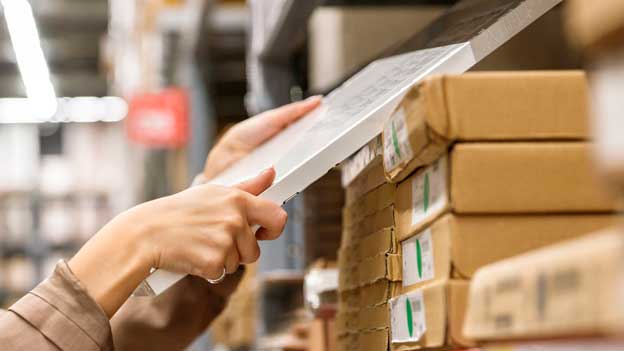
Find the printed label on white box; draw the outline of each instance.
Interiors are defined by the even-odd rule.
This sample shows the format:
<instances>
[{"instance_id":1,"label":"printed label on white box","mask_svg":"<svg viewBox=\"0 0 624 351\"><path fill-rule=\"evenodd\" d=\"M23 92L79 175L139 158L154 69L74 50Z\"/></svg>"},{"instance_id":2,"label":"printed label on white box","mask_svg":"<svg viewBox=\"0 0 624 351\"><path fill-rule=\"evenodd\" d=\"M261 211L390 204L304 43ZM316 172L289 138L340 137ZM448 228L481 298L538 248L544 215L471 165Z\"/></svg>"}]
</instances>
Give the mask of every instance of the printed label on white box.
<instances>
[{"instance_id":1,"label":"printed label on white box","mask_svg":"<svg viewBox=\"0 0 624 351\"><path fill-rule=\"evenodd\" d=\"M421 289L407 294L399 296L390 300L391 328L391 339L392 343L416 342L420 340L426 331L426 325L424 299Z\"/></svg>"},{"instance_id":2,"label":"printed label on white box","mask_svg":"<svg viewBox=\"0 0 624 351\"><path fill-rule=\"evenodd\" d=\"M412 180L412 225L416 225L426 220L433 213L439 212L448 205L447 174L447 157L445 156L438 160L432 165L427 167L416 177Z\"/></svg>"},{"instance_id":3,"label":"printed label on white box","mask_svg":"<svg viewBox=\"0 0 624 351\"><path fill-rule=\"evenodd\" d=\"M433 279L435 275L434 266L433 241L430 228L424 231L424 232L403 242L402 246L403 286L408 286Z\"/></svg>"},{"instance_id":4,"label":"printed label on white box","mask_svg":"<svg viewBox=\"0 0 624 351\"><path fill-rule=\"evenodd\" d=\"M409 142L406 118L404 108L402 107L393 113L389 120L385 124L383 132L384 151L383 155L384 161L384 167L386 171L391 171L413 158L413 152Z\"/></svg>"}]
</instances>

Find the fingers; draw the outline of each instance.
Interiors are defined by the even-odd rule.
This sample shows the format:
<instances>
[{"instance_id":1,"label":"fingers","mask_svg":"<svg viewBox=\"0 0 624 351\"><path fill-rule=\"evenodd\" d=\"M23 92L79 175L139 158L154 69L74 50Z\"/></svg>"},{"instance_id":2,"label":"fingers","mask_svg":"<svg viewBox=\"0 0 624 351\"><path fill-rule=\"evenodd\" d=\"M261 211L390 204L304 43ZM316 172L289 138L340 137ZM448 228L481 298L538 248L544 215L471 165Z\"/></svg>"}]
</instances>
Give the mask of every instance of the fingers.
<instances>
[{"instance_id":1,"label":"fingers","mask_svg":"<svg viewBox=\"0 0 624 351\"><path fill-rule=\"evenodd\" d=\"M238 251L239 259L240 263L245 264L249 264L254 262L258 259L260 254L260 250L255 234L252 230L249 224L245 224L246 230L240 231L236 238L236 248Z\"/></svg>"},{"instance_id":2,"label":"fingers","mask_svg":"<svg viewBox=\"0 0 624 351\"><path fill-rule=\"evenodd\" d=\"M283 231L287 218L287 213L278 205L270 201L253 196L246 196L247 221L249 225L258 225L262 227L256 234L256 238L262 240L269 240L276 239ZM275 177L275 172L273 168L269 168L256 177L240 184L236 186L239 189L256 196L260 194L272 184Z\"/></svg>"},{"instance_id":3,"label":"fingers","mask_svg":"<svg viewBox=\"0 0 624 351\"><path fill-rule=\"evenodd\" d=\"M225 269L227 274L231 274L237 271L238 267L239 266L241 262L239 254L240 253L236 250L231 250L228 254L225 261L224 266ZM219 277L214 278L215 279Z\"/></svg>"},{"instance_id":4,"label":"fingers","mask_svg":"<svg viewBox=\"0 0 624 351\"><path fill-rule=\"evenodd\" d=\"M322 103L322 96L314 96L305 100L293 103L283 106L271 111L265 115L261 118L280 130L291 124L316 108Z\"/></svg>"},{"instance_id":5,"label":"fingers","mask_svg":"<svg viewBox=\"0 0 624 351\"><path fill-rule=\"evenodd\" d=\"M251 196L247 199L247 220L250 225L258 225L261 227L256 234L256 238L263 240L272 240L279 237L283 230L287 220L287 213L278 205L271 201Z\"/></svg>"},{"instance_id":6,"label":"fingers","mask_svg":"<svg viewBox=\"0 0 624 351\"><path fill-rule=\"evenodd\" d=\"M260 173L259 175L251 179L238 184L234 187L256 196L259 195L267 189L272 185L275 178L275 171L273 168L269 168Z\"/></svg>"},{"instance_id":7,"label":"fingers","mask_svg":"<svg viewBox=\"0 0 624 351\"><path fill-rule=\"evenodd\" d=\"M321 105L322 101L322 96L313 96L303 101L292 103L261 114L249 120L248 128L245 129L254 131L253 141L252 144L259 145L272 137L313 110Z\"/></svg>"}]
</instances>

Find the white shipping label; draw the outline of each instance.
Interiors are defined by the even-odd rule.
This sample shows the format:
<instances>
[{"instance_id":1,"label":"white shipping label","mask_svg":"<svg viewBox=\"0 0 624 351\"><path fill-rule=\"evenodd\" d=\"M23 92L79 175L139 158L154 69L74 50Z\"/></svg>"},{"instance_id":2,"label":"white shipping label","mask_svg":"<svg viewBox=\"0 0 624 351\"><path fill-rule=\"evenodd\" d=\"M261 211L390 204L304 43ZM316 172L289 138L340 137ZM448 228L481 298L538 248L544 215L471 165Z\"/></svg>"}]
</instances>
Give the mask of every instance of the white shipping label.
<instances>
[{"instance_id":1,"label":"white shipping label","mask_svg":"<svg viewBox=\"0 0 624 351\"><path fill-rule=\"evenodd\" d=\"M428 219L431 214L441 211L448 203L447 176L447 160L446 156L437 161L432 165L428 167L416 177L412 180L412 225L416 225Z\"/></svg>"},{"instance_id":2,"label":"white shipping label","mask_svg":"<svg viewBox=\"0 0 624 351\"><path fill-rule=\"evenodd\" d=\"M403 286L408 286L433 279L435 275L434 266L433 243L431 230L427 228L424 232L403 242L402 245Z\"/></svg>"},{"instance_id":3,"label":"white shipping label","mask_svg":"<svg viewBox=\"0 0 624 351\"><path fill-rule=\"evenodd\" d=\"M390 300L391 328L391 339L392 343L418 342L422 337L426 331L426 325L424 299L421 289L407 294L399 296Z\"/></svg>"},{"instance_id":4,"label":"white shipping label","mask_svg":"<svg viewBox=\"0 0 624 351\"><path fill-rule=\"evenodd\" d=\"M403 106L395 112L385 124L383 132L384 150L383 154L384 162L384 167L386 171L391 171L413 158L413 152L409 140L408 130L406 120L405 112Z\"/></svg>"}]
</instances>

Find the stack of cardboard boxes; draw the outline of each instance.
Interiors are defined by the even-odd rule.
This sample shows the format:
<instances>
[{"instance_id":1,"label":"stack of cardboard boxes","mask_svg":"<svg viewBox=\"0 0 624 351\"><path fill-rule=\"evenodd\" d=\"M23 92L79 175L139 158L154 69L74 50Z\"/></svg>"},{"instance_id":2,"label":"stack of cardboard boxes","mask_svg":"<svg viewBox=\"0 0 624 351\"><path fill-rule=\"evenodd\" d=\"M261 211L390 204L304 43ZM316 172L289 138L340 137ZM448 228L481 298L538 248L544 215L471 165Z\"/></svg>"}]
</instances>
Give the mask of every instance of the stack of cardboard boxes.
<instances>
[{"instance_id":1,"label":"stack of cardboard boxes","mask_svg":"<svg viewBox=\"0 0 624 351\"><path fill-rule=\"evenodd\" d=\"M588 236L537 250L483 267L475 275L470 292L464 335L487 345L487 350L591 350L622 350L621 333L624 328L624 306L622 302L624 279L621 268L624 262L624 238L621 227L614 227ZM589 72L593 111L592 121L595 144L596 167L609 182L617 197L622 195L624 161L624 127L621 116L624 111L619 92L624 84L623 72L624 42L624 1L604 1L592 2L575 0L568 3L567 20L569 37L584 53L590 64Z\"/></svg>"},{"instance_id":2,"label":"stack of cardboard boxes","mask_svg":"<svg viewBox=\"0 0 624 351\"><path fill-rule=\"evenodd\" d=\"M597 186L589 154L586 81L583 72L499 72L433 77L413 88L406 96L385 125L381 147L386 182L378 179L380 166L374 162L347 186L347 206L344 211L345 228L339 258L341 300L339 332L344 350L365 349L376 343L375 350L389 348L396 350L473 346L472 342L463 336L462 330L470 280L478 268L496 261L609 226L616 221L614 202ZM386 296L368 287L377 286L384 281ZM392 208L393 215L381 221L385 208ZM382 332L390 331L384 348ZM383 296L392 298L382 302Z\"/></svg>"},{"instance_id":3,"label":"stack of cardboard boxes","mask_svg":"<svg viewBox=\"0 0 624 351\"><path fill-rule=\"evenodd\" d=\"M389 311L387 302L400 285L400 260L398 244L395 233L394 208L393 204L397 185L386 183L382 164L381 139L377 138L355 155L343 168L343 183L348 184L346 188L346 203L343 213L343 228L342 241L338 257L339 279L339 303L336 321L338 350L387 350L389 330Z\"/></svg>"}]
</instances>

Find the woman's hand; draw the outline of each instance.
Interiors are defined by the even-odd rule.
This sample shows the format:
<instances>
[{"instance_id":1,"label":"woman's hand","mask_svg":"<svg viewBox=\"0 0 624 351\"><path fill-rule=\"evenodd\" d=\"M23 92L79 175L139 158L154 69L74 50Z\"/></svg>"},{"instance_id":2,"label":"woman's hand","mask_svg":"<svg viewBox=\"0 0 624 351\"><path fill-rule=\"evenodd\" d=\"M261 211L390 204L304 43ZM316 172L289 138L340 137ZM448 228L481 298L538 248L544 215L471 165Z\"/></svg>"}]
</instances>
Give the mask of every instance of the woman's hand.
<instances>
[{"instance_id":1,"label":"woman's hand","mask_svg":"<svg viewBox=\"0 0 624 351\"><path fill-rule=\"evenodd\" d=\"M115 218L94 236L68 263L72 270L109 317L114 314L141 281L147 277L152 267L213 279L219 277L225 267L228 272L236 271L240 263L254 262L259 257L259 249L256 238L269 239L276 238L282 231L287 218L286 212L274 203L254 196L262 192L272 184L275 174L273 168L263 172L256 178L232 188L204 185L194 187L173 195L139 205ZM262 227L255 236L251 229L254 224Z\"/></svg>"},{"instance_id":2,"label":"woman's hand","mask_svg":"<svg viewBox=\"0 0 624 351\"><path fill-rule=\"evenodd\" d=\"M148 259L151 266L171 271L191 274L208 279L216 279L222 274L224 266L229 274L236 271L240 264L253 263L258 259L260 252L256 237L269 240L276 238L281 234L288 216L283 209L273 202L254 196L260 194L272 184L275 174L271 168L256 178L232 188L210 185L202 185L191 188L172 196L150 202L138 207L136 215L140 217L147 215L142 221L149 222L149 227L144 243L148 246L142 251L148 253ZM255 224L262 228L255 234L251 228ZM156 219L152 214L160 214Z\"/></svg>"},{"instance_id":3,"label":"woman's hand","mask_svg":"<svg viewBox=\"0 0 624 351\"><path fill-rule=\"evenodd\" d=\"M317 96L302 101L283 106L263 113L248 119L236 125L226 132L211 151L207 159L203 175L208 181L242 158L251 152L256 148L302 117L316 108L321 104L322 98Z\"/></svg>"}]
</instances>

